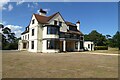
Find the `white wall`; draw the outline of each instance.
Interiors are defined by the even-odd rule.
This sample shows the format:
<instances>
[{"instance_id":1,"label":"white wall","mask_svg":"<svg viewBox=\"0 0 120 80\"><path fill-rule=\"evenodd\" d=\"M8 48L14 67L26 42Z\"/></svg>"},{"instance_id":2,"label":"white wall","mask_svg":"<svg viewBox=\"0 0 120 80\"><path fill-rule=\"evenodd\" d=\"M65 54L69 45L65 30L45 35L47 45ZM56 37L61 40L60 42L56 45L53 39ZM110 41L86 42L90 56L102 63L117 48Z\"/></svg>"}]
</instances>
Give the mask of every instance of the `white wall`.
<instances>
[{"instance_id":1,"label":"white wall","mask_svg":"<svg viewBox=\"0 0 120 80\"><path fill-rule=\"evenodd\" d=\"M93 45L92 48L93 51L94 49L94 43L90 41L84 41L84 48L89 50L90 52L91 50L91 43ZM88 45L90 45L90 48L88 48Z\"/></svg>"},{"instance_id":2,"label":"white wall","mask_svg":"<svg viewBox=\"0 0 120 80\"><path fill-rule=\"evenodd\" d=\"M33 50L31 44L32 40L30 41L29 42L29 47L28 51L33 52L37 52L37 40L33 40L34 42L34 48Z\"/></svg>"},{"instance_id":3,"label":"white wall","mask_svg":"<svg viewBox=\"0 0 120 80\"><path fill-rule=\"evenodd\" d=\"M38 36L37 38L38 34L38 22L33 14L31 21L30 20L29 33L29 50L27 51L33 52L37 52L37 42ZM32 45L31 47L31 41L34 41L34 49L31 49ZM34 35L32 37L32 29L34 29ZM33 25L32 23L33 18L34 19L35 20Z\"/></svg>"}]
</instances>

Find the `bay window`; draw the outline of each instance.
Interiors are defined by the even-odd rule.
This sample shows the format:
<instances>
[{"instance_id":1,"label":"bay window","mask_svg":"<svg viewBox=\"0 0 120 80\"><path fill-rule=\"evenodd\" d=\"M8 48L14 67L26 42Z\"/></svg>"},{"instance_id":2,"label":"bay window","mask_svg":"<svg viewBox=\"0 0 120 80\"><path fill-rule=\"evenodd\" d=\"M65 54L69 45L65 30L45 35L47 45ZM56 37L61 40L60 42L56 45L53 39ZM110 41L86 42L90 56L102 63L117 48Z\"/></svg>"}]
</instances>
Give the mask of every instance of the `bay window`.
<instances>
[{"instance_id":1,"label":"bay window","mask_svg":"<svg viewBox=\"0 0 120 80\"><path fill-rule=\"evenodd\" d=\"M47 34L58 34L59 30L57 27L53 27L49 26L47 28Z\"/></svg>"},{"instance_id":2,"label":"bay window","mask_svg":"<svg viewBox=\"0 0 120 80\"><path fill-rule=\"evenodd\" d=\"M59 44L57 40L47 40L47 49L58 49L60 47L58 46Z\"/></svg>"}]
</instances>

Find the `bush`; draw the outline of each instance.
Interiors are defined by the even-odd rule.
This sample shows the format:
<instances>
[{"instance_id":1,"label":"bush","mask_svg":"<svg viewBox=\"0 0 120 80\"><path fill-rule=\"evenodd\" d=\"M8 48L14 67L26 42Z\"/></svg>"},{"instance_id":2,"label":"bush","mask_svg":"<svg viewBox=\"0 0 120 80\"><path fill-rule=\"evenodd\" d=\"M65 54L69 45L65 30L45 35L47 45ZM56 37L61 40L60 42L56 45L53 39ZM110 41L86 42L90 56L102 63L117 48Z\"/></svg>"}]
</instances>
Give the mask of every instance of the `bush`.
<instances>
[{"instance_id":1,"label":"bush","mask_svg":"<svg viewBox=\"0 0 120 80\"><path fill-rule=\"evenodd\" d=\"M96 46L95 45L94 50L108 50L108 46Z\"/></svg>"}]
</instances>

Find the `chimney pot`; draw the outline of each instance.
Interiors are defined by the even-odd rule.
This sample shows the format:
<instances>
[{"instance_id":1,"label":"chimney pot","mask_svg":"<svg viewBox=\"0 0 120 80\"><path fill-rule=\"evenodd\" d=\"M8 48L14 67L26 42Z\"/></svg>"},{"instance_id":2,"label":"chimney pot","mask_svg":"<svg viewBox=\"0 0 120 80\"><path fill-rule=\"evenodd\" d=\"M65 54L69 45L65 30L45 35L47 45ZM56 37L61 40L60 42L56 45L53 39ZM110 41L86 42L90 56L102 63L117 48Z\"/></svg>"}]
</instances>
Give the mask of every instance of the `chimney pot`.
<instances>
[{"instance_id":1,"label":"chimney pot","mask_svg":"<svg viewBox=\"0 0 120 80\"><path fill-rule=\"evenodd\" d=\"M77 29L78 30L80 31L80 23L79 19L76 23Z\"/></svg>"},{"instance_id":2,"label":"chimney pot","mask_svg":"<svg viewBox=\"0 0 120 80\"><path fill-rule=\"evenodd\" d=\"M47 12L42 9L40 9L39 13L40 11L40 15L45 16L46 16Z\"/></svg>"}]
</instances>

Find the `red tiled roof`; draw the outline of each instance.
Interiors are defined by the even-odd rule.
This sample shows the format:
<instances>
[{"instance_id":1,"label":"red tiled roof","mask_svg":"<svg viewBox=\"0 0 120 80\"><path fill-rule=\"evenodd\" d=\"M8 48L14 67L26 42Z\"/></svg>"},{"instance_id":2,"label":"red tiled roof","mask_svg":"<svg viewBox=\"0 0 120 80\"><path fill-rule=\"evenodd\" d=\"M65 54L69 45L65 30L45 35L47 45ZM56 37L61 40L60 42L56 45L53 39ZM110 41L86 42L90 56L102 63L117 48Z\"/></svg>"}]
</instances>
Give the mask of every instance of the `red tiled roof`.
<instances>
[{"instance_id":1,"label":"red tiled roof","mask_svg":"<svg viewBox=\"0 0 120 80\"><path fill-rule=\"evenodd\" d=\"M23 33L20 34L24 34L29 32L29 27L28 25ZM28 28L28 29L27 30L27 28Z\"/></svg>"},{"instance_id":2,"label":"red tiled roof","mask_svg":"<svg viewBox=\"0 0 120 80\"><path fill-rule=\"evenodd\" d=\"M76 31L68 30L67 33L77 34L82 35L84 34L78 30Z\"/></svg>"},{"instance_id":3,"label":"red tiled roof","mask_svg":"<svg viewBox=\"0 0 120 80\"><path fill-rule=\"evenodd\" d=\"M42 16L38 14L34 14L38 22L43 23L43 24L46 23L55 16L55 15L59 13L59 12L56 13L48 17L46 16Z\"/></svg>"},{"instance_id":4,"label":"red tiled roof","mask_svg":"<svg viewBox=\"0 0 120 80\"><path fill-rule=\"evenodd\" d=\"M76 24L66 21L67 22L65 22L67 26L76 26Z\"/></svg>"}]
</instances>

